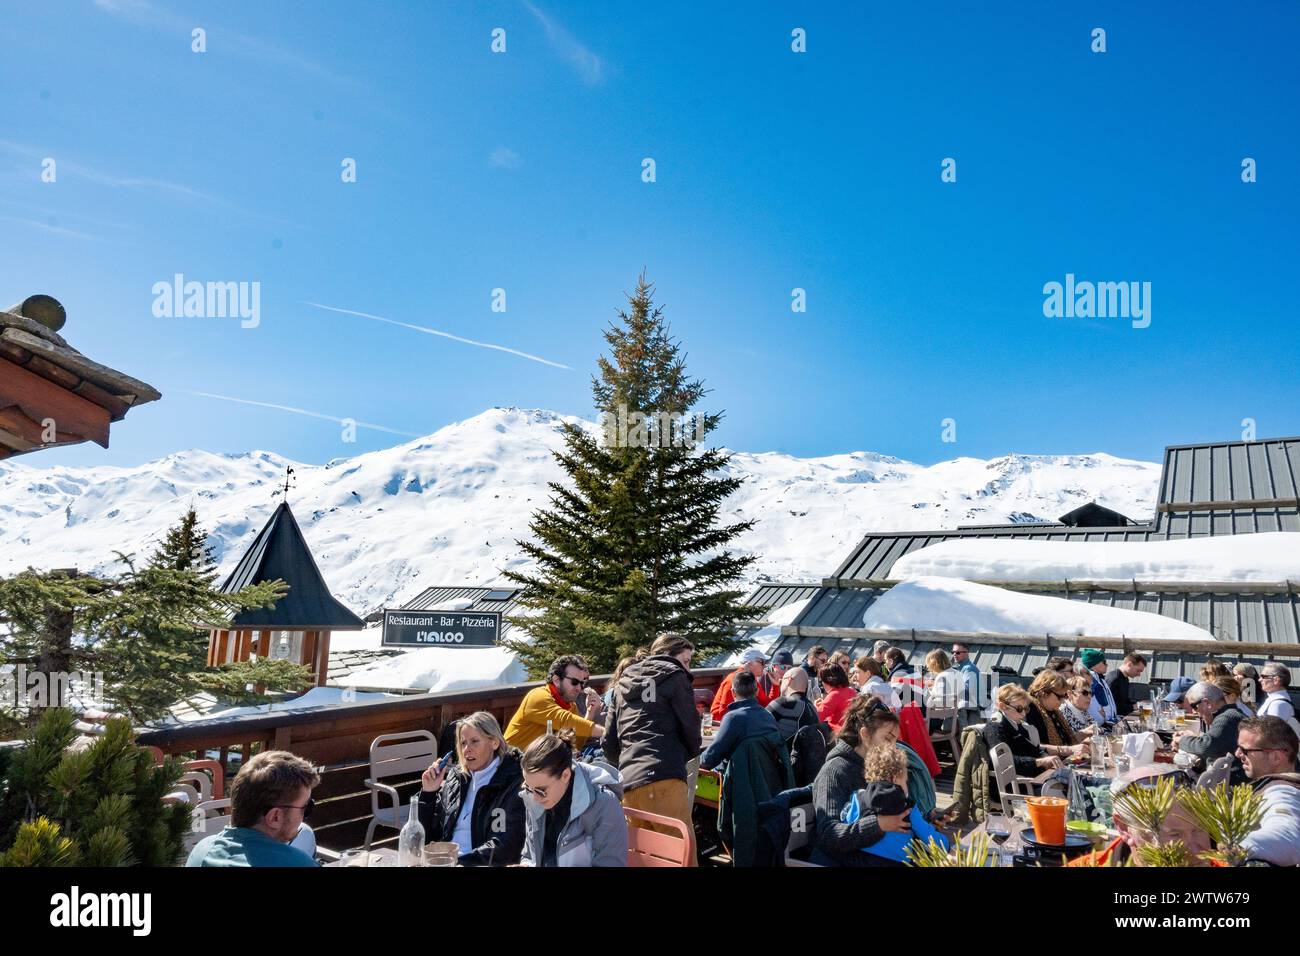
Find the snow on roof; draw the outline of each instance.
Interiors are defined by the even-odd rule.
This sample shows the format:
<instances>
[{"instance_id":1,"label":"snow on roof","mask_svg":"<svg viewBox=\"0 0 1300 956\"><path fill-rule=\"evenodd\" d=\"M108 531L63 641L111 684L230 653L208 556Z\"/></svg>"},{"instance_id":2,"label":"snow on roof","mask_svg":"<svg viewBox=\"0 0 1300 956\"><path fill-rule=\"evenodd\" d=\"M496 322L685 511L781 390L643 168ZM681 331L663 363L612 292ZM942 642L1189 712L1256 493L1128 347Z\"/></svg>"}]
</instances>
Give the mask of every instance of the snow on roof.
<instances>
[{"instance_id":1,"label":"snow on roof","mask_svg":"<svg viewBox=\"0 0 1300 956\"><path fill-rule=\"evenodd\" d=\"M1146 640L1215 640L1214 636L1201 628L1157 614L1096 605L1062 598L1013 592L1002 588L943 577L927 576L902 581L888 590L863 613L864 628L902 628L991 634L1072 635L1095 637L1124 637Z\"/></svg>"},{"instance_id":2,"label":"snow on roof","mask_svg":"<svg viewBox=\"0 0 1300 956\"><path fill-rule=\"evenodd\" d=\"M390 699L393 695L382 693L370 693L347 691L340 687L314 687L298 697L284 701L277 701L265 704L230 707L214 710L199 709L182 713L173 712L173 717L159 724L180 723L187 724L198 721L221 720L263 715L305 711L379 700Z\"/></svg>"},{"instance_id":3,"label":"snow on roof","mask_svg":"<svg viewBox=\"0 0 1300 956\"><path fill-rule=\"evenodd\" d=\"M462 648L441 647L410 650L339 678L338 683L346 687L376 687L390 689L411 689L432 692L470 689L487 686L517 683L527 680L525 669L514 653L502 647Z\"/></svg>"},{"instance_id":4,"label":"snow on roof","mask_svg":"<svg viewBox=\"0 0 1300 956\"><path fill-rule=\"evenodd\" d=\"M1300 579L1300 532L1265 532L1175 540L1080 542L966 538L941 542L904 556L893 565L891 576L898 579L932 576L999 582L1086 580L1092 581L1199 582L1278 582Z\"/></svg>"},{"instance_id":5,"label":"snow on roof","mask_svg":"<svg viewBox=\"0 0 1300 956\"><path fill-rule=\"evenodd\" d=\"M727 657L725 661L719 662L713 666L727 667L738 666L743 652L750 648L757 648L765 653L781 639L781 628L793 622L813 598L809 597L783 606L766 614L766 625L750 635L750 642L747 646Z\"/></svg>"}]
</instances>

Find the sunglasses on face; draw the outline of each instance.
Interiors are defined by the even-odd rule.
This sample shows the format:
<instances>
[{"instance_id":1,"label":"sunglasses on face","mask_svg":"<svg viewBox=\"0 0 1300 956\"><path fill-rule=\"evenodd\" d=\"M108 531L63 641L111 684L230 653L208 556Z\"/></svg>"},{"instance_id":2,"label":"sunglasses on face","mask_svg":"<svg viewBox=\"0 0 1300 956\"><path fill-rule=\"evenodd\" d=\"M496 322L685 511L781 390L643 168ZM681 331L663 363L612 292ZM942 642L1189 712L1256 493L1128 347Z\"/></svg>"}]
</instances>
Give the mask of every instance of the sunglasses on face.
<instances>
[{"instance_id":1,"label":"sunglasses on face","mask_svg":"<svg viewBox=\"0 0 1300 956\"><path fill-rule=\"evenodd\" d=\"M584 688L588 685L589 681L585 679L577 679L566 675L564 679L575 685L580 689Z\"/></svg>"},{"instance_id":2,"label":"sunglasses on face","mask_svg":"<svg viewBox=\"0 0 1300 956\"><path fill-rule=\"evenodd\" d=\"M1014 712L1022 715L1026 712L1027 708L1023 706L1020 706L1012 704L1006 704L1008 709Z\"/></svg>"},{"instance_id":3,"label":"sunglasses on face","mask_svg":"<svg viewBox=\"0 0 1300 956\"><path fill-rule=\"evenodd\" d=\"M314 798L309 798L306 804L300 806L296 805L274 805L275 808L288 809L296 809L302 811L303 819L306 820L311 814L314 807Z\"/></svg>"},{"instance_id":4,"label":"sunglasses on face","mask_svg":"<svg viewBox=\"0 0 1300 956\"><path fill-rule=\"evenodd\" d=\"M1236 754L1241 755L1250 755L1261 752L1280 751L1284 748L1246 748L1238 746L1235 751Z\"/></svg>"},{"instance_id":5,"label":"sunglasses on face","mask_svg":"<svg viewBox=\"0 0 1300 956\"><path fill-rule=\"evenodd\" d=\"M531 788L525 783L521 785L521 790L526 793L534 796L542 800L546 800L549 787L545 786L535 788Z\"/></svg>"}]
</instances>

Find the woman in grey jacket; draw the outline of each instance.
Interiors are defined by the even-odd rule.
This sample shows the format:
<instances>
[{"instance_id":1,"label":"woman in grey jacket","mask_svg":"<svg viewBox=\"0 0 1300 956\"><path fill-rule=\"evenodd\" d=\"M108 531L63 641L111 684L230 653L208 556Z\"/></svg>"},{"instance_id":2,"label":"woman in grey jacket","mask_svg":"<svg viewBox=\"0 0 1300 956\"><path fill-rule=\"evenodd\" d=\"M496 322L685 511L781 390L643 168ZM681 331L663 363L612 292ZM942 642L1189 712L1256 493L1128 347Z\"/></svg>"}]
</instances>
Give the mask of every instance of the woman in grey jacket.
<instances>
[{"instance_id":1,"label":"woman in grey jacket","mask_svg":"<svg viewBox=\"0 0 1300 956\"><path fill-rule=\"evenodd\" d=\"M617 770L602 762L582 763L574 760L572 729L540 737L528 747L522 759L524 789L527 793L525 842L520 865L542 867L625 867L628 851L627 823L621 803L622 789Z\"/></svg>"}]
</instances>

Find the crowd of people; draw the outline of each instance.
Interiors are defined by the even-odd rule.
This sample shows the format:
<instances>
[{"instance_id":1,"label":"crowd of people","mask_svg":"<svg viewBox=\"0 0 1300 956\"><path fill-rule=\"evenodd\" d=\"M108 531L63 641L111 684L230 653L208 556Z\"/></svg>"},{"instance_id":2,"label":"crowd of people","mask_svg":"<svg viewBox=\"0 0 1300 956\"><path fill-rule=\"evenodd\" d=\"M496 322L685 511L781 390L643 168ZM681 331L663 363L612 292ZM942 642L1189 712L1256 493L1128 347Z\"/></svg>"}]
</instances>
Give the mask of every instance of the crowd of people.
<instances>
[{"instance_id":1,"label":"crowd of people","mask_svg":"<svg viewBox=\"0 0 1300 956\"><path fill-rule=\"evenodd\" d=\"M913 838L947 845L965 808L938 809L935 785L940 769L931 734L964 731L952 755L960 774L971 774L968 748L986 762L993 747L1006 744L1019 776L1070 779L1069 763L1087 754L1091 739L1111 733L1140 705L1132 684L1148 667L1141 654L1129 654L1113 670L1098 649L1048 660L1027 686L1004 682L986 705L982 676L964 643L930 651L916 668L903 651L882 641L856 660L815 645L798 664L787 650L770 657L755 648L742 653L737 669L723 679L702 718L690 668L696 647L681 635L667 634L619 664L602 697L595 691L585 660L572 654L555 659L543 684L527 693L504 729L486 710L462 717L454 724L454 760L436 761L422 774L416 809L427 840L457 845L460 865L563 867L626 865L629 825L673 830L623 812L644 811L692 827L698 771L724 771L719 829L736 865L763 865L784 852L790 805L811 802L811 862L827 866L902 866ZM1199 719L1202 729L1177 731L1171 746L1192 758L1194 767L1146 767L1115 780L1084 778L1118 795L1127 786L1146 786L1162 772L1178 772L1187 783L1248 782L1262 794L1265 817L1248 844L1253 860L1278 865L1300 865L1300 781L1289 669L1280 663L1228 666L1210 661L1196 678L1176 677L1162 700ZM292 753L274 751L256 755L241 768L231 785L232 825L198 843L188 866L314 865L302 843L318 773ZM1119 837L1102 856L1119 859L1151 839L1180 838L1192 849L1208 840L1186 812L1171 813L1161 834L1144 833L1139 823L1118 810L1113 821Z\"/></svg>"}]
</instances>

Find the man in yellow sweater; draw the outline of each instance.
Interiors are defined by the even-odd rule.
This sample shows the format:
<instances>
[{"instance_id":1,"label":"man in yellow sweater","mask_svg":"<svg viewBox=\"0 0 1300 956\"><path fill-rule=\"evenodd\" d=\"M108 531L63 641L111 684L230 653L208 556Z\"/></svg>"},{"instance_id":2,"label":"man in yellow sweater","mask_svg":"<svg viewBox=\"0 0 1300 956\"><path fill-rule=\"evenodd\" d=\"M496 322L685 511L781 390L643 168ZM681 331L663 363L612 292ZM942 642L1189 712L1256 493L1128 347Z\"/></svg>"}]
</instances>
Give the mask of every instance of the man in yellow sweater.
<instances>
[{"instance_id":1,"label":"man in yellow sweater","mask_svg":"<svg viewBox=\"0 0 1300 956\"><path fill-rule=\"evenodd\" d=\"M530 691L524 698L507 726L504 739L513 747L523 750L547 732L548 722L554 732L571 727L577 735L575 746L579 751L586 745L588 738L599 738L604 730L603 724L595 722L603 706L599 695L588 686L589 670L583 658L575 655L565 655L556 659L549 668L547 683ZM585 716L579 713L577 701L585 697Z\"/></svg>"}]
</instances>

